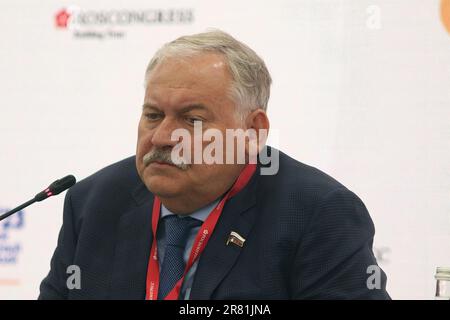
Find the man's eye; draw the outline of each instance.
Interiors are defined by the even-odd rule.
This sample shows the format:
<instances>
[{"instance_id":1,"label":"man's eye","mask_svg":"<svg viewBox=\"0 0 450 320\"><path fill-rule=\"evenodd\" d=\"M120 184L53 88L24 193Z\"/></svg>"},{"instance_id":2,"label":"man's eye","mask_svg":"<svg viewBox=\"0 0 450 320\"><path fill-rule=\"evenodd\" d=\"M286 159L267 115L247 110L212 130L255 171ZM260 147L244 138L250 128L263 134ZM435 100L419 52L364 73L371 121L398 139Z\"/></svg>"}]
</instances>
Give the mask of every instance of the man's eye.
<instances>
[{"instance_id":1,"label":"man's eye","mask_svg":"<svg viewBox=\"0 0 450 320\"><path fill-rule=\"evenodd\" d=\"M162 118L162 115L158 113L146 113L145 116L148 120L153 121L154 121L158 120Z\"/></svg>"}]
</instances>

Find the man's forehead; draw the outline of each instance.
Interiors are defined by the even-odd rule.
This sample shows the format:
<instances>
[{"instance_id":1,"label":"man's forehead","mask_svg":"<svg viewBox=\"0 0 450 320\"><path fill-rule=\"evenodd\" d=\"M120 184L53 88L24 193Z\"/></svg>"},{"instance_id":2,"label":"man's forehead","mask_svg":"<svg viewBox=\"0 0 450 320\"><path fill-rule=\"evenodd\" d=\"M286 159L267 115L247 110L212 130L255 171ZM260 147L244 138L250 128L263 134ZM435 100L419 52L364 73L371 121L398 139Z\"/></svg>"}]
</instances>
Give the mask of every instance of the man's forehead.
<instances>
[{"instance_id":1,"label":"man's forehead","mask_svg":"<svg viewBox=\"0 0 450 320\"><path fill-rule=\"evenodd\" d=\"M175 105L179 106L194 105L208 105L211 101L212 95L207 93L211 92L205 88L198 87L178 86L180 87L159 85L154 83L149 83L146 89L144 100L144 106L151 106L161 108L165 106L171 106Z\"/></svg>"},{"instance_id":2,"label":"man's forehead","mask_svg":"<svg viewBox=\"0 0 450 320\"><path fill-rule=\"evenodd\" d=\"M178 58L172 57L164 59L149 75L147 85L145 96L145 101L154 104L163 104L167 105L178 104L203 103L207 105L218 99L222 99L228 96L231 78L228 73L226 65L222 56L215 54L203 54L195 56Z\"/></svg>"}]
</instances>

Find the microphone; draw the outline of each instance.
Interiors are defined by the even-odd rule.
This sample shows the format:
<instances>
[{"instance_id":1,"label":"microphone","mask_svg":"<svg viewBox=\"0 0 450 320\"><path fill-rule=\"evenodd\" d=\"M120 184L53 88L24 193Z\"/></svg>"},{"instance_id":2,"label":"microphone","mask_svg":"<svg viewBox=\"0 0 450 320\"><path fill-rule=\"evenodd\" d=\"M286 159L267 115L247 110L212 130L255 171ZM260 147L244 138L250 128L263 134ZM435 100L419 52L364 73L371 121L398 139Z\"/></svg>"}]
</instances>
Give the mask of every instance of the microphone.
<instances>
[{"instance_id":1,"label":"microphone","mask_svg":"<svg viewBox=\"0 0 450 320\"><path fill-rule=\"evenodd\" d=\"M76 182L76 178L72 175L69 175L65 177L55 181L47 188L39 193L32 199L15 208L0 216L0 221L21 210L36 202L42 201L52 196L57 195L73 186Z\"/></svg>"}]
</instances>

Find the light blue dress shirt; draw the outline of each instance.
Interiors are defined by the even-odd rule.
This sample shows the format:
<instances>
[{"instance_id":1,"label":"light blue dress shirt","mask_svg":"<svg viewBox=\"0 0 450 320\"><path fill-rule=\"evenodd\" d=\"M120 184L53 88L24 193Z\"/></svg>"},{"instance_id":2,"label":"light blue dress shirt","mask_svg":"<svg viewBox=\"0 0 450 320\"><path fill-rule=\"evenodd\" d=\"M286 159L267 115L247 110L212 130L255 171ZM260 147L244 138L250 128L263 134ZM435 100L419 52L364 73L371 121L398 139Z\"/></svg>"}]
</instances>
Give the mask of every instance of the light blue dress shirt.
<instances>
[{"instance_id":1,"label":"light blue dress shirt","mask_svg":"<svg viewBox=\"0 0 450 320\"><path fill-rule=\"evenodd\" d=\"M183 300L189 300L191 290L194 278L198 263L198 259L192 266L186 275L181 290L179 299ZM166 237L164 228L158 228L157 235L157 248L159 265L160 269L164 258L165 250ZM220 199L217 200L202 208L189 215L190 217L204 222L207 218L216 205L219 203ZM185 249L184 254L184 262L187 264L193 244L196 236L201 226L191 229ZM170 211L163 205L161 205L161 213L160 220L166 216L175 214Z\"/></svg>"}]
</instances>

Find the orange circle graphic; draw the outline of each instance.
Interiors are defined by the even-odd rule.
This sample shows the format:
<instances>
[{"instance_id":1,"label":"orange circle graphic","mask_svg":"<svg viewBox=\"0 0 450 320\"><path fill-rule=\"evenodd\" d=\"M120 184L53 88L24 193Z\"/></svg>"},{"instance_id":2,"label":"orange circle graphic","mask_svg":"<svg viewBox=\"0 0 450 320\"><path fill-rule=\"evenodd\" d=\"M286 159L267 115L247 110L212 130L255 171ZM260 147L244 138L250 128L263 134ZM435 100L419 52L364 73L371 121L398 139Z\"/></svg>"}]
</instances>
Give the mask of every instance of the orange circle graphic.
<instances>
[{"instance_id":1,"label":"orange circle graphic","mask_svg":"<svg viewBox=\"0 0 450 320\"><path fill-rule=\"evenodd\" d=\"M450 0L441 0L441 19L445 27L450 34Z\"/></svg>"}]
</instances>

